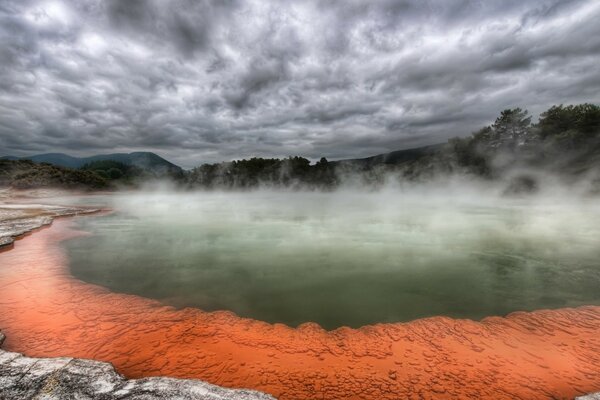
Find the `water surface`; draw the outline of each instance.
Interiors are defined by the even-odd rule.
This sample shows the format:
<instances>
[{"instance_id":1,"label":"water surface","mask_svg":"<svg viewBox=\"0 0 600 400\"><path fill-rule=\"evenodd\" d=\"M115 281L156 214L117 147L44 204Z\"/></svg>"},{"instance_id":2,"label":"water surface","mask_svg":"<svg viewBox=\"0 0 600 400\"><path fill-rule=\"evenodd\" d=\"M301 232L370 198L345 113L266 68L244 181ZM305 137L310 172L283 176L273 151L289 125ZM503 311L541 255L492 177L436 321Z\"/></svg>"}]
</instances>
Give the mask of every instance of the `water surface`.
<instances>
[{"instance_id":1,"label":"water surface","mask_svg":"<svg viewBox=\"0 0 600 400\"><path fill-rule=\"evenodd\" d=\"M204 310L229 310L246 317L295 326L306 321L314 321L329 329L345 325L354 327L381 322L395 322L436 315L478 319L490 315L504 315L513 311L600 304L600 210L593 201L506 199L466 196L436 196L426 193L410 194L388 191L373 194L350 192L323 193L265 192L241 193L151 194L145 193L116 195L105 199L116 211L113 215L78 219L81 228L94 234L66 242L73 276L115 291L149 297L177 307L195 306Z\"/></svg>"}]
</instances>

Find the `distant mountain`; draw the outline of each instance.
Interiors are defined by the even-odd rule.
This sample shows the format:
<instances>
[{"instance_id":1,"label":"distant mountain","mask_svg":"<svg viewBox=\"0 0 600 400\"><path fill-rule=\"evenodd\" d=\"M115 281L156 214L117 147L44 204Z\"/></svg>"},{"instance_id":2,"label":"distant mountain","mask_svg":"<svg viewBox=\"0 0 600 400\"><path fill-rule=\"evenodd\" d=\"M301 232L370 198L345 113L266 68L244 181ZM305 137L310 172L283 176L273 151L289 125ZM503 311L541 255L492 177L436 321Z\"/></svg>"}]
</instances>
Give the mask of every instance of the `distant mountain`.
<instances>
[{"instance_id":1,"label":"distant mountain","mask_svg":"<svg viewBox=\"0 0 600 400\"><path fill-rule=\"evenodd\" d=\"M177 176L183 174L183 170L178 166L151 152L133 152L131 153L117 153L101 155L97 155L89 157L74 157L61 153L49 153L36 155L28 157L13 157L9 156L0 158L7 160L30 160L37 163L46 163L59 166L76 169L80 168L90 163L98 161L114 161L122 163L126 165L134 166L146 171L150 172L155 175L166 175Z\"/></svg>"},{"instance_id":2,"label":"distant mountain","mask_svg":"<svg viewBox=\"0 0 600 400\"><path fill-rule=\"evenodd\" d=\"M445 143L438 144L414 148L394 151L365 158L355 159L348 159L329 162L334 165L347 165L349 164L360 167L369 168L382 164L391 165L396 165L414 161L436 153L444 147Z\"/></svg>"}]
</instances>

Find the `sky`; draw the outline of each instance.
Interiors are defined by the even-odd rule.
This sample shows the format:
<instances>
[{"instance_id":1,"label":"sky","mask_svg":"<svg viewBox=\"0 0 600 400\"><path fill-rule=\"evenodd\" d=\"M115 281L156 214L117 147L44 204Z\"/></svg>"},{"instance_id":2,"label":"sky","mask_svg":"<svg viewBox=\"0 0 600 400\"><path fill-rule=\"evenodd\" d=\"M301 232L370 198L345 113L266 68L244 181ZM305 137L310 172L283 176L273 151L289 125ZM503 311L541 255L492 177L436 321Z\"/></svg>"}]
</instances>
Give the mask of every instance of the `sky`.
<instances>
[{"instance_id":1,"label":"sky","mask_svg":"<svg viewBox=\"0 0 600 400\"><path fill-rule=\"evenodd\" d=\"M600 103L600 0L499 1L437 0L261 0L255 1L213 0L0 0L0 155L24 156L49 152L64 152L78 157L111 152L152 151L186 168L205 163L252 157L283 157L297 154L315 161L323 156L331 160L364 157L385 152L443 142L451 137L465 136L492 122L502 109L520 106L535 115L555 104Z\"/></svg>"}]
</instances>

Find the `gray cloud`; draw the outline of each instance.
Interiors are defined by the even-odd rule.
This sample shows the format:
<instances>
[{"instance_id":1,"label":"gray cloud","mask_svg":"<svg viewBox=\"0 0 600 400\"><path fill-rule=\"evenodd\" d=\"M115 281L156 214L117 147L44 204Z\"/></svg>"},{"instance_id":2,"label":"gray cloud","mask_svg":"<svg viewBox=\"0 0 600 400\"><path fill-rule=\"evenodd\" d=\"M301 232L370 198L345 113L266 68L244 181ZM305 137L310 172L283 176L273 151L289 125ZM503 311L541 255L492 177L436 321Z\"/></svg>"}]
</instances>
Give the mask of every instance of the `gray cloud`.
<instances>
[{"instance_id":1,"label":"gray cloud","mask_svg":"<svg viewBox=\"0 0 600 400\"><path fill-rule=\"evenodd\" d=\"M562 0L493 2L460 0L301 1L143 0L7 0L0 3L0 154L21 155L58 150L81 156L102 152L152 150L186 167L240 157L302 155L313 159L359 157L397 149L435 143L457 135L466 135L493 120L500 109L513 106L527 107L534 114L557 103L600 102L600 73L597 67L600 54L600 4L593 0L567 1Z\"/></svg>"}]
</instances>

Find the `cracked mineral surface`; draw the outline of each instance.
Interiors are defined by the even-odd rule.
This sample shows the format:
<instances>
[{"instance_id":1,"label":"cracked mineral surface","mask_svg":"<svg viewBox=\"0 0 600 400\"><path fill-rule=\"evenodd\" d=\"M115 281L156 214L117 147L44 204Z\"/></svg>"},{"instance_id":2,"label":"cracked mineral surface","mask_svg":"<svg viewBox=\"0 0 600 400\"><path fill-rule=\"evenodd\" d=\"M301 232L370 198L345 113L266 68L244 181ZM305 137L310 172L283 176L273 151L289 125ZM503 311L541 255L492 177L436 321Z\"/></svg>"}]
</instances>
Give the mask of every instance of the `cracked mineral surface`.
<instances>
[{"instance_id":1,"label":"cracked mineral surface","mask_svg":"<svg viewBox=\"0 0 600 400\"><path fill-rule=\"evenodd\" d=\"M13 204L0 202L0 248L13 244L15 239L34 230L51 224L54 218L68 216L93 213L100 211L96 209L76 207L66 207L53 205L33 204Z\"/></svg>"}]
</instances>

